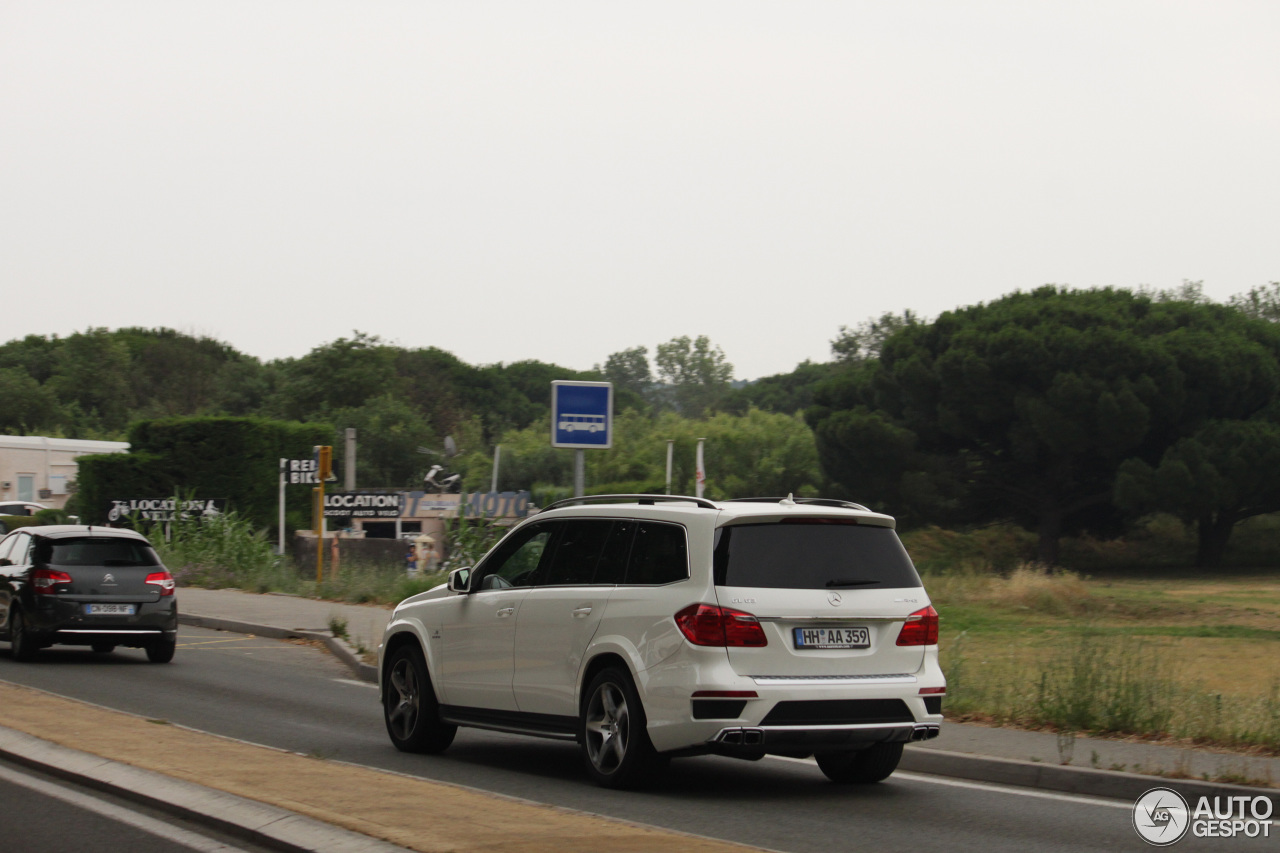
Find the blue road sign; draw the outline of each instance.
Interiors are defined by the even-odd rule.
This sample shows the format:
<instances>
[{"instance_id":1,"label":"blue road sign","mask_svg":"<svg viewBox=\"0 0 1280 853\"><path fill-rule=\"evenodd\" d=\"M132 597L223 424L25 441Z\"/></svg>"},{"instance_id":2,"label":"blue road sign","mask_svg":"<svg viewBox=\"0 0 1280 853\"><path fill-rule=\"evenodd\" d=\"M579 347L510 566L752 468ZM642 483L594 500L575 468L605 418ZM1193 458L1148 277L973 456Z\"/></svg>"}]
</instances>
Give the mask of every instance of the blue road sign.
<instances>
[{"instance_id":1,"label":"blue road sign","mask_svg":"<svg viewBox=\"0 0 1280 853\"><path fill-rule=\"evenodd\" d=\"M594 382L557 380L552 382L552 409L551 442L553 447L606 449L612 447L612 384L608 382Z\"/></svg>"}]
</instances>

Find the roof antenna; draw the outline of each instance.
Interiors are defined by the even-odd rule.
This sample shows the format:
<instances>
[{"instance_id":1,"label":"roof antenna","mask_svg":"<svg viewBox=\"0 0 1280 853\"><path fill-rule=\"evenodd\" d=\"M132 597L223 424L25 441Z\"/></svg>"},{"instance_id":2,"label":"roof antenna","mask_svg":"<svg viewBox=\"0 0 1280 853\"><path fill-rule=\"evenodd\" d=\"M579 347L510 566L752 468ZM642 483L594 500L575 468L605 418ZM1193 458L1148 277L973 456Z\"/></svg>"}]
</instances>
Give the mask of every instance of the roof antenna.
<instances>
[{"instance_id":1,"label":"roof antenna","mask_svg":"<svg viewBox=\"0 0 1280 853\"><path fill-rule=\"evenodd\" d=\"M788 493L787 497L779 501L780 505L794 506L796 504L793 498L793 493Z\"/></svg>"}]
</instances>

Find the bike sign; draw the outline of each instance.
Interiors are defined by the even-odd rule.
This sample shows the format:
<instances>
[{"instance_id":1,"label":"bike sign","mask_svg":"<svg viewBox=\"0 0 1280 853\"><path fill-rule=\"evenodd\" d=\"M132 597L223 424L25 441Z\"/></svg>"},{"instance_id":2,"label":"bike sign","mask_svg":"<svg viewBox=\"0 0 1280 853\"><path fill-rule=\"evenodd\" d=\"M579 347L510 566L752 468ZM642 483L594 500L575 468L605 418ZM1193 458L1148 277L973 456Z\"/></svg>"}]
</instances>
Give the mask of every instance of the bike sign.
<instances>
[{"instance_id":1,"label":"bike sign","mask_svg":"<svg viewBox=\"0 0 1280 853\"><path fill-rule=\"evenodd\" d=\"M612 447L612 383L556 380L552 382L552 407L551 446L562 448L606 449Z\"/></svg>"}]
</instances>

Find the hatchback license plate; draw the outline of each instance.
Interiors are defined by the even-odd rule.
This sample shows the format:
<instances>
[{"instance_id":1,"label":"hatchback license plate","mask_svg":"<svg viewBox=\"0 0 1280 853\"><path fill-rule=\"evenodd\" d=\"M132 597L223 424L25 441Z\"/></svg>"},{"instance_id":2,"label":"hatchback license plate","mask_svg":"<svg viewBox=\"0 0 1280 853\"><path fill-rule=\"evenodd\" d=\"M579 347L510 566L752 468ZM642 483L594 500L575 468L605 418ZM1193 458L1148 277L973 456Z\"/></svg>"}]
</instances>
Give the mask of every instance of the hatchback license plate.
<instances>
[{"instance_id":1,"label":"hatchback license plate","mask_svg":"<svg viewBox=\"0 0 1280 853\"><path fill-rule=\"evenodd\" d=\"M865 627L825 627L821 628L793 628L794 644L797 649L851 649L870 648L869 629Z\"/></svg>"},{"instance_id":2,"label":"hatchback license plate","mask_svg":"<svg viewBox=\"0 0 1280 853\"><path fill-rule=\"evenodd\" d=\"M88 604L84 606L86 615L128 615L130 616L135 614L135 605L131 604Z\"/></svg>"}]
</instances>

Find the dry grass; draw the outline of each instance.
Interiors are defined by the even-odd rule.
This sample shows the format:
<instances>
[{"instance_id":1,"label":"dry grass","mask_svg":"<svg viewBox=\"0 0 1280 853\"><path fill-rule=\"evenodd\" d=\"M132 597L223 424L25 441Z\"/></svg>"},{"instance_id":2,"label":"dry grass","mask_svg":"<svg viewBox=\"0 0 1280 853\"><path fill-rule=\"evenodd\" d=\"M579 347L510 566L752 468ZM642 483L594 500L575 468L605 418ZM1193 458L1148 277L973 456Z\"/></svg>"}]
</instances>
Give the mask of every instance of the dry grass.
<instances>
[{"instance_id":1,"label":"dry grass","mask_svg":"<svg viewBox=\"0 0 1280 853\"><path fill-rule=\"evenodd\" d=\"M1001 607L1027 610L1059 616L1077 616L1098 610L1099 602L1092 596L1088 583L1077 574L1069 571L1051 571L1037 563L1022 563L1007 574L996 573L969 566L942 574L928 575L926 582L931 598L942 605L997 605Z\"/></svg>"}]
</instances>

